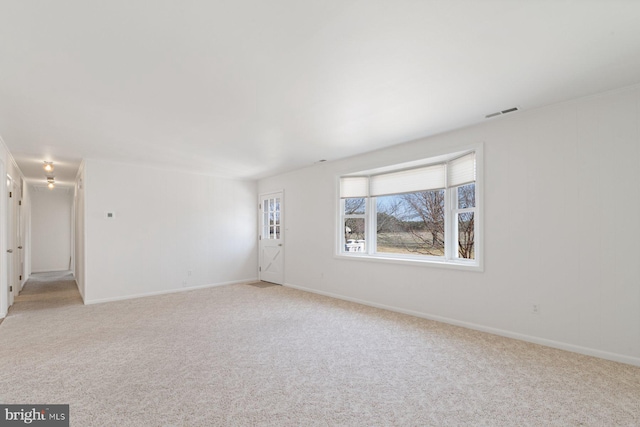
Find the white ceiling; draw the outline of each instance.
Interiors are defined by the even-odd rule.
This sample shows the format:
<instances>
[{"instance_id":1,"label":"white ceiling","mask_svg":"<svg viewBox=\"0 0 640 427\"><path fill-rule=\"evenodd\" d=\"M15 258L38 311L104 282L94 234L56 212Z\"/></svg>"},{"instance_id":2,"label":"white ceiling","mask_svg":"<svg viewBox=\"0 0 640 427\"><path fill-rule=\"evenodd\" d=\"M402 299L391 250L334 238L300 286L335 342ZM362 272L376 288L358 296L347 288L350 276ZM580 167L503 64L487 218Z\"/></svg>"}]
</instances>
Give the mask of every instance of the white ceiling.
<instances>
[{"instance_id":1,"label":"white ceiling","mask_svg":"<svg viewBox=\"0 0 640 427\"><path fill-rule=\"evenodd\" d=\"M43 181L42 160L56 161L56 180L71 182L81 158L98 158L236 178L258 178L309 165L321 159L332 160L483 121L486 114L518 105L525 110L640 82L640 0L385 0L244 0L224 1L202 0L100 0L0 0L0 134L28 178Z\"/></svg>"}]
</instances>

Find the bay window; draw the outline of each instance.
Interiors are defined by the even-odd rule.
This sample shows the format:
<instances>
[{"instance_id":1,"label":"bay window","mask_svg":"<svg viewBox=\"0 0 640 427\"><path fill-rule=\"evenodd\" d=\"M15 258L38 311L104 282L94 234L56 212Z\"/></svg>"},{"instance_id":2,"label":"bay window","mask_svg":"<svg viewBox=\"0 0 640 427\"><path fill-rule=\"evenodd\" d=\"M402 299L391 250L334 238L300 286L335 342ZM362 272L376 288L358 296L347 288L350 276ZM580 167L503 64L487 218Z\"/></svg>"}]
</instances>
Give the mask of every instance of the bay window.
<instances>
[{"instance_id":1,"label":"bay window","mask_svg":"<svg viewBox=\"0 0 640 427\"><path fill-rule=\"evenodd\" d=\"M479 267L479 210L477 157L479 149L423 160L419 166L406 167L399 165L371 171L355 173L340 177L340 206L339 255L365 258L404 261L416 261Z\"/></svg>"}]
</instances>

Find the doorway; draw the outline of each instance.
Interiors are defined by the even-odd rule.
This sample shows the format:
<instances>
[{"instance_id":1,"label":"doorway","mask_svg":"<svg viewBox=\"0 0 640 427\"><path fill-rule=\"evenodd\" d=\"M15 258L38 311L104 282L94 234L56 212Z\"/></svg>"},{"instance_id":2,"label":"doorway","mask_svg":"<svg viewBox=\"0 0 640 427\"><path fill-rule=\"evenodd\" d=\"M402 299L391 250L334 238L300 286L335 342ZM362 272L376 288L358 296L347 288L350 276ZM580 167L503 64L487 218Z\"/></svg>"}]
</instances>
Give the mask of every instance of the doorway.
<instances>
[{"instance_id":1,"label":"doorway","mask_svg":"<svg viewBox=\"0 0 640 427\"><path fill-rule=\"evenodd\" d=\"M7 247L6 254L7 260L6 264L7 294L7 308L13 305L15 297L19 294L21 285L23 261L22 252L22 237L20 216L21 198L21 189L18 183L8 174L6 183L7 189Z\"/></svg>"},{"instance_id":2,"label":"doorway","mask_svg":"<svg viewBox=\"0 0 640 427\"><path fill-rule=\"evenodd\" d=\"M278 192L260 195L260 208L259 261L259 280L282 285L284 282L284 231L283 200L283 191Z\"/></svg>"}]
</instances>

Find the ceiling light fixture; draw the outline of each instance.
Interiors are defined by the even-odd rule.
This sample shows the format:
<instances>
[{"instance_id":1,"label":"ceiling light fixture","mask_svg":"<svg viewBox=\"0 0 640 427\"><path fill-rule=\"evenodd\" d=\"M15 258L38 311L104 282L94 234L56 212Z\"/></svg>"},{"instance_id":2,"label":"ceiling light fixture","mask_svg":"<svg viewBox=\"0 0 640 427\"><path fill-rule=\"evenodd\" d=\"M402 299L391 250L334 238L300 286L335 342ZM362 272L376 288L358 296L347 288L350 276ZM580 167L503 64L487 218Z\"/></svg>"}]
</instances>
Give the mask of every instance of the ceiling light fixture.
<instances>
[{"instance_id":1,"label":"ceiling light fixture","mask_svg":"<svg viewBox=\"0 0 640 427\"><path fill-rule=\"evenodd\" d=\"M48 187L49 189L53 189L55 187L54 183L54 178L53 176L49 176L47 177Z\"/></svg>"},{"instance_id":2,"label":"ceiling light fixture","mask_svg":"<svg viewBox=\"0 0 640 427\"><path fill-rule=\"evenodd\" d=\"M53 163L52 161L44 161L44 165L43 167L46 172L51 172L54 170Z\"/></svg>"}]
</instances>

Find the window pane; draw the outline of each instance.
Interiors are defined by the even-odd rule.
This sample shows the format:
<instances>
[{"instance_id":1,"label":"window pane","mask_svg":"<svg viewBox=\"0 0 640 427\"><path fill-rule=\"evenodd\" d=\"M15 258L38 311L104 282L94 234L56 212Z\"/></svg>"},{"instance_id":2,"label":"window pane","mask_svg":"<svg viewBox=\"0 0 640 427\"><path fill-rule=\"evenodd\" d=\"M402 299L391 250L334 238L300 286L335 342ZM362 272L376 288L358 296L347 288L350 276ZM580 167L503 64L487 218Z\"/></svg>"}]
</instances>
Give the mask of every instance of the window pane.
<instances>
[{"instance_id":1,"label":"window pane","mask_svg":"<svg viewBox=\"0 0 640 427\"><path fill-rule=\"evenodd\" d=\"M458 202L458 209L472 208L475 207L475 182L470 184L464 185L457 188Z\"/></svg>"},{"instance_id":2,"label":"window pane","mask_svg":"<svg viewBox=\"0 0 640 427\"><path fill-rule=\"evenodd\" d=\"M345 209L345 215L356 215L365 213L365 198L348 198L344 199Z\"/></svg>"},{"instance_id":3,"label":"window pane","mask_svg":"<svg viewBox=\"0 0 640 427\"><path fill-rule=\"evenodd\" d=\"M265 238L268 238L269 222L269 216L268 212L265 211L263 217L263 233L262 233Z\"/></svg>"},{"instance_id":4,"label":"window pane","mask_svg":"<svg viewBox=\"0 0 640 427\"><path fill-rule=\"evenodd\" d=\"M377 240L377 252L421 255L444 256L444 190L432 190L405 194L380 197L376 198L377 226L376 230Z\"/></svg>"},{"instance_id":5,"label":"window pane","mask_svg":"<svg viewBox=\"0 0 640 427\"><path fill-rule=\"evenodd\" d=\"M459 258L471 259L475 259L474 242L474 212L466 212L458 214L458 254Z\"/></svg>"},{"instance_id":6,"label":"window pane","mask_svg":"<svg viewBox=\"0 0 640 427\"><path fill-rule=\"evenodd\" d=\"M345 220L345 238L344 243L346 252L366 252L365 241L365 222L364 218L349 218Z\"/></svg>"},{"instance_id":7,"label":"window pane","mask_svg":"<svg viewBox=\"0 0 640 427\"><path fill-rule=\"evenodd\" d=\"M376 234L377 252L388 253L392 253L411 254L412 240L405 223L403 219L406 215L406 206L404 202L403 196L397 195L376 197Z\"/></svg>"}]
</instances>

